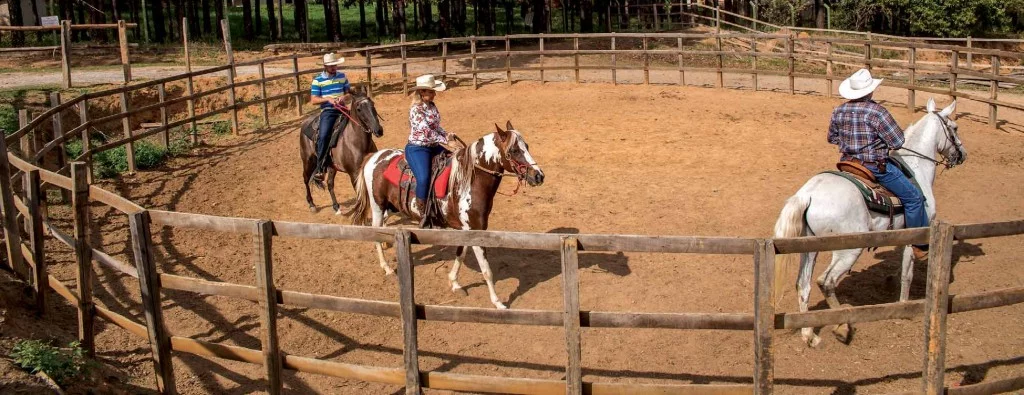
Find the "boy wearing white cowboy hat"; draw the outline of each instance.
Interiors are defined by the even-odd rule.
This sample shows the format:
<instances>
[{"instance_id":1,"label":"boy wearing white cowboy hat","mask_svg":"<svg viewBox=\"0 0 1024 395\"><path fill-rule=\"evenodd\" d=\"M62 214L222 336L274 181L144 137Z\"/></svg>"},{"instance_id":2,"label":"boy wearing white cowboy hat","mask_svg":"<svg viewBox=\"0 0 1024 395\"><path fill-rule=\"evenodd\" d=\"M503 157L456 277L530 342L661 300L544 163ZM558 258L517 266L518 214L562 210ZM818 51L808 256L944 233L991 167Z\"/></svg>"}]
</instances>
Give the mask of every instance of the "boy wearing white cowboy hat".
<instances>
[{"instance_id":1,"label":"boy wearing white cowboy hat","mask_svg":"<svg viewBox=\"0 0 1024 395\"><path fill-rule=\"evenodd\" d=\"M895 194L903 202L906 228L923 227L928 225L928 217L925 211L923 195L897 167L889 163L889 150L898 150L904 143L904 133L886 108L872 100L872 95L883 80L873 78L868 70L860 69L840 84L839 91L840 95L849 100L835 109L832 115L828 135L828 142L839 146L842 161L853 161L861 164L872 172L880 184ZM914 245L913 249L915 258L922 261L927 255L927 245Z\"/></svg>"},{"instance_id":2,"label":"boy wearing white cowboy hat","mask_svg":"<svg viewBox=\"0 0 1024 395\"><path fill-rule=\"evenodd\" d=\"M334 105L344 106L344 102L348 97L351 87L349 82L343 72L338 71L337 67L346 60L334 53L328 53L323 56L323 62L324 72L314 77L312 81L311 90L310 104L319 106L321 112L318 137L316 145L317 164L314 174L315 180L319 185L323 180L330 136L341 113ZM340 127L343 132L348 119L341 117Z\"/></svg>"},{"instance_id":3,"label":"boy wearing white cowboy hat","mask_svg":"<svg viewBox=\"0 0 1024 395\"><path fill-rule=\"evenodd\" d=\"M450 134L440 126L441 117L438 109L434 102L436 92L445 91L446 85L441 81L437 81L434 76L429 74L418 77L412 91L412 100L409 117L410 123L410 135L405 150L406 160L413 172L416 182L415 190L417 211L421 216L420 227L431 227L433 222L431 218L433 211L429 191L433 158L442 152L450 137L454 139L454 134Z\"/></svg>"}]
</instances>

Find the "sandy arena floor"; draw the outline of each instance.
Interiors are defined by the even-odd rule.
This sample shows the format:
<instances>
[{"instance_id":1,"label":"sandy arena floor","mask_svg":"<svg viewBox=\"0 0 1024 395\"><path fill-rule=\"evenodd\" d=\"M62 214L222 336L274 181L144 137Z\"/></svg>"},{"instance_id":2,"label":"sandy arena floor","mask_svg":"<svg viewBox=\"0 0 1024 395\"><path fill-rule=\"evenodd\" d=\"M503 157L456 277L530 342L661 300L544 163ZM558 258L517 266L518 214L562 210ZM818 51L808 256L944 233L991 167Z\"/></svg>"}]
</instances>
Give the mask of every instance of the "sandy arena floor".
<instances>
[{"instance_id":1,"label":"sandy arena floor","mask_svg":"<svg viewBox=\"0 0 1024 395\"><path fill-rule=\"evenodd\" d=\"M510 120L524 134L546 174L545 184L512 197L497 196L491 229L517 231L768 237L784 201L810 176L833 166L837 151L825 141L828 116L839 100L814 96L691 87L546 84L523 82L509 88L498 82L475 91L461 86L438 96L446 127L468 140L490 131L492 123ZM347 219L332 214L326 192L314 193L321 212L311 215L304 203L294 123L264 131L222 139L162 168L103 185L147 207L218 215L345 224ZM584 253L580 258L581 308L589 310L663 312L753 312L753 269L749 257L651 254ZM584 380L681 383L749 383L753 369L753 337L751 332L587 329L583 333ZM886 393L918 389L923 347L920 320L861 324L851 346L824 335L820 348L807 349L796 332L777 331L776 379L781 393ZM941 172L936 187L940 218L956 223L1024 219L1024 137L1019 132L994 130L976 120L987 117L987 106L961 105L960 134L971 156L964 166ZM476 374L562 379L566 360L562 328L420 322L421 369ZM280 289L381 300L397 300L397 279L383 277L370 244L274 239L275 280ZM399 367L402 360L402 334L399 320L282 307L279 340L287 353L360 364ZM947 386L1024 375L1024 305L950 316ZM252 240L237 235L153 228L161 271L215 281L254 284ZM258 305L245 301L168 291L163 298L171 333L259 349ZM512 308L559 309L562 303L558 252L490 249L499 294ZM976 292L1024 284L1020 263L1022 237L971 241L955 245L953 293ZM261 366L174 354L177 388L184 393L250 393L265 388ZM460 277L470 296L461 298L448 291L446 276L455 249L415 248L417 298L420 303L488 307L487 293L473 258ZM899 263L890 248L867 253L838 287L841 302L857 305L897 301ZM148 344L111 325L102 325L97 347L101 358L129 373L134 384L153 387ZM395 393L401 388L288 372L285 387L297 393ZM100 268L98 301L122 313L139 318L137 280ZM408 97L393 93L376 97L386 124L380 147L401 147L407 135ZM103 249L131 263L124 216L104 216ZM887 103L902 126L920 118L897 104ZM64 259L52 269L62 279L74 279L71 260ZM918 265L912 297L924 296L925 267ZM882 90L880 97L902 104L905 92ZM347 201L354 195L346 183L338 183L339 200ZM780 308L795 312L795 296L791 294ZM812 290L812 304L824 308L820 291ZM817 268L820 273L829 254L823 254Z\"/></svg>"}]
</instances>

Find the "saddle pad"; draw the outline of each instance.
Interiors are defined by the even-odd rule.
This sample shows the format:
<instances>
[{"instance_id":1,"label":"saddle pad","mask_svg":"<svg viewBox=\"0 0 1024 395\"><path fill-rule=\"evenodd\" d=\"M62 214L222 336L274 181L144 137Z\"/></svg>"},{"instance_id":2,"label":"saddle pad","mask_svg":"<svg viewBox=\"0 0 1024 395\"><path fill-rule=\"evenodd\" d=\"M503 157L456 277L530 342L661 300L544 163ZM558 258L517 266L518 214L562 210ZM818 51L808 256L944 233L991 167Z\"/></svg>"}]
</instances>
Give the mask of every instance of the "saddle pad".
<instances>
[{"instance_id":1,"label":"saddle pad","mask_svg":"<svg viewBox=\"0 0 1024 395\"><path fill-rule=\"evenodd\" d=\"M317 142L319 134L319 128L321 113L309 118L305 121L300 129L303 135L315 145ZM340 139L341 133L338 132L338 126L340 123L343 127L347 127L347 120L342 116L337 119L335 126L335 130L330 139L330 148L334 148Z\"/></svg>"},{"instance_id":2,"label":"saddle pad","mask_svg":"<svg viewBox=\"0 0 1024 395\"><path fill-rule=\"evenodd\" d=\"M903 212L904 208L900 199L887 189L879 184L867 181L850 173L838 171L826 171L825 173L837 175L847 179L853 183L862 194L869 209L881 213L887 214L891 213L895 214Z\"/></svg>"},{"instance_id":3,"label":"saddle pad","mask_svg":"<svg viewBox=\"0 0 1024 395\"><path fill-rule=\"evenodd\" d=\"M401 154L390 161L384 172L384 178L393 185L402 188L412 188L415 184L415 178L410 167L408 165L404 154ZM442 162L444 166L438 166L440 161L435 160L432 173L435 179L433 187L436 199L441 199L447 196L450 175L452 170L450 157Z\"/></svg>"}]
</instances>

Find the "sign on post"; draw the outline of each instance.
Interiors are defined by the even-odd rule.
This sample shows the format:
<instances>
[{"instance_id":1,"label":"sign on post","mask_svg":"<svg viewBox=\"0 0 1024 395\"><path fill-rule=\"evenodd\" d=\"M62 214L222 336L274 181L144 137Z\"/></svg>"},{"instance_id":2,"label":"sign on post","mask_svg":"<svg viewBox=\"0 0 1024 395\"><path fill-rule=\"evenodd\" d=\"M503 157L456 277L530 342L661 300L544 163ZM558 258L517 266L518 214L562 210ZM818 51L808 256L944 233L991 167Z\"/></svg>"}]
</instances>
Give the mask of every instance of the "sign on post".
<instances>
[{"instance_id":1,"label":"sign on post","mask_svg":"<svg viewBox=\"0 0 1024 395\"><path fill-rule=\"evenodd\" d=\"M59 26L60 22L58 16L45 16L41 18L41 25L45 27L50 26Z\"/></svg>"}]
</instances>

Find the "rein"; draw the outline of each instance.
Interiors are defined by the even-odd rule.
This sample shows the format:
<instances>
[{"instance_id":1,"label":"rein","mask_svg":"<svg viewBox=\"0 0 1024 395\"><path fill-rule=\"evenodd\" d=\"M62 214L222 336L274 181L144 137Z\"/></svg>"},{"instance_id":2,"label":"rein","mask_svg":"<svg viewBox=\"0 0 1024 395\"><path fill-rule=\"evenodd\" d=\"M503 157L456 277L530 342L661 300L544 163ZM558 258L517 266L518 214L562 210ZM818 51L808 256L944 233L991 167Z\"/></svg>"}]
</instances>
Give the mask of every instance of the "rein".
<instances>
[{"instance_id":1,"label":"rein","mask_svg":"<svg viewBox=\"0 0 1024 395\"><path fill-rule=\"evenodd\" d=\"M516 171L511 173L503 171L495 171L485 168L474 162L474 168L497 178L513 176L517 178L517 184L515 189L512 194L506 194L496 190L496 193L506 196L514 196L519 193L519 191L525 182L525 174L531 164L524 164L509 157L508 153L508 149L506 149L505 155L512 164L512 165ZM461 144L462 144L465 149L469 149L468 145L456 135L452 137Z\"/></svg>"},{"instance_id":2,"label":"rein","mask_svg":"<svg viewBox=\"0 0 1024 395\"><path fill-rule=\"evenodd\" d=\"M342 104L336 103L332 103L333 108L339 111L343 115L350 120L357 126L367 132L370 130L358 121L357 117L352 116L349 109ZM352 107L354 108L359 104L363 102L369 100L366 98L361 98L354 101ZM379 117L379 113L377 116Z\"/></svg>"},{"instance_id":3,"label":"rein","mask_svg":"<svg viewBox=\"0 0 1024 395\"><path fill-rule=\"evenodd\" d=\"M944 158L941 160L937 160L914 150L905 147L901 147L900 150L906 150L918 157L932 162L935 164L944 165L947 169L956 166ZM947 140L955 146L959 154L962 155L961 149L961 145L956 139L952 137L950 129L944 120L939 116ZM938 115L934 110L930 113Z\"/></svg>"}]
</instances>

